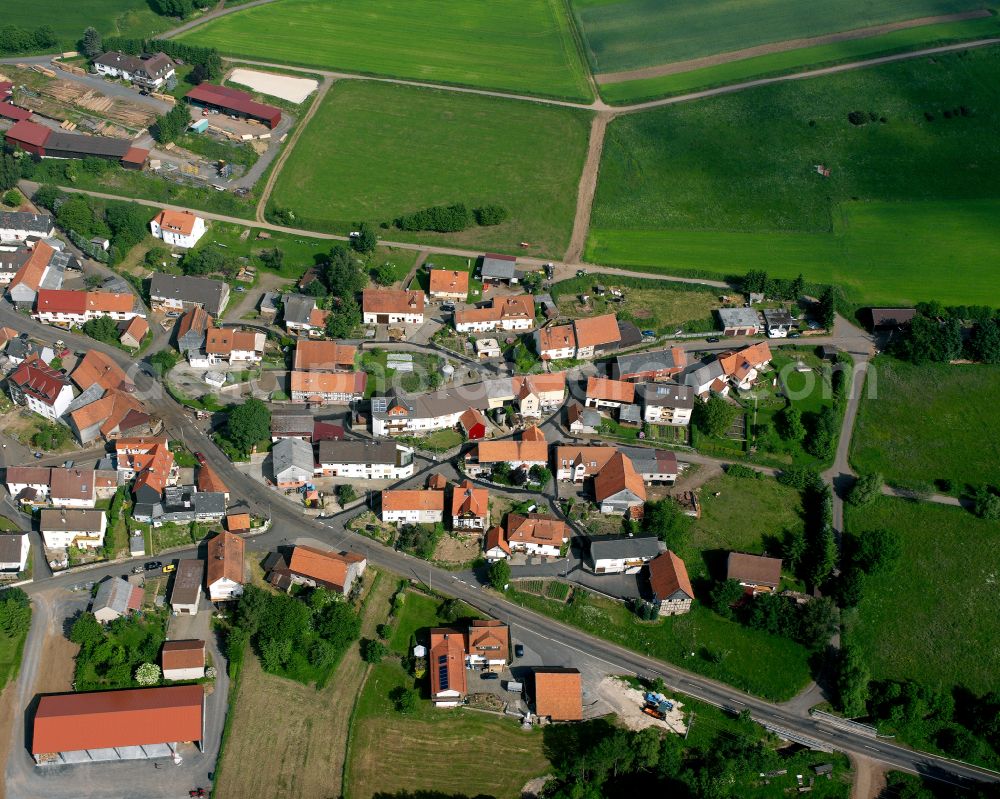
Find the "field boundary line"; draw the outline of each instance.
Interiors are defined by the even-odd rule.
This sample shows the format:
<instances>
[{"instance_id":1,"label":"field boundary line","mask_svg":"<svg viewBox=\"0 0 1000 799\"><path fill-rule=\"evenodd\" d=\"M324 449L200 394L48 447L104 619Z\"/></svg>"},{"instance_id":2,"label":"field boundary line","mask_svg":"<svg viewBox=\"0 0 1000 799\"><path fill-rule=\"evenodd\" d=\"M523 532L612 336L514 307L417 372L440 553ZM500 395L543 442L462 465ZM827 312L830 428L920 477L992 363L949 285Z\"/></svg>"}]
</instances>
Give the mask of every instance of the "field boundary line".
<instances>
[{"instance_id":1,"label":"field boundary line","mask_svg":"<svg viewBox=\"0 0 1000 799\"><path fill-rule=\"evenodd\" d=\"M308 110L303 116L292 135L285 145L273 167L261 192L260 198L255 209L255 218L257 222L266 222L264 214L268 200L287 159L322 102L333 82L329 77L325 78Z\"/></svg>"},{"instance_id":2,"label":"field boundary line","mask_svg":"<svg viewBox=\"0 0 1000 799\"><path fill-rule=\"evenodd\" d=\"M937 24L992 17L987 9L976 9L971 11L924 17L877 25L813 37L806 37L768 43L738 50L631 70L597 74L593 77L598 85L607 85L672 75L766 55L849 41L871 38L897 31Z\"/></svg>"},{"instance_id":3,"label":"field boundary line","mask_svg":"<svg viewBox=\"0 0 1000 799\"><path fill-rule=\"evenodd\" d=\"M552 2L561 4L568 26L571 39L578 58L584 68L587 82L596 100L600 100L600 95L594 73L593 66L588 58L584 36L572 7L571 0L552 0Z\"/></svg>"}]
</instances>

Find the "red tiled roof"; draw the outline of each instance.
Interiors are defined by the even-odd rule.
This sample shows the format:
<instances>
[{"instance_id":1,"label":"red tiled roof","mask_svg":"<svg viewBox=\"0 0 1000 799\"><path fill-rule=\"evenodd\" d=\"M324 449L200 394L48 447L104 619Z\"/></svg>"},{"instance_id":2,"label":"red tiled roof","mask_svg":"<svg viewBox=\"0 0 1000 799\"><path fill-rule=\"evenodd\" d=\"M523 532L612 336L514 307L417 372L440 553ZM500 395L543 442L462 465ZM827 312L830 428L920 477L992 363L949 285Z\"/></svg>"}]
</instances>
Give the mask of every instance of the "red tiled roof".
<instances>
[{"instance_id":1,"label":"red tiled roof","mask_svg":"<svg viewBox=\"0 0 1000 799\"><path fill-rule=\"evenodd\" d=\"M305 339L299 339L295 344L294 370L316 370L353 369L357 349L355 346L333 341L317 341Z\"/></svg>"},{"instance_id":2,"label":"red tiled roof","mask_svg":"<svg viewBox=\"0 0 1000 799\"><path fill-rule=\"evenodd\" d=\"M365 557L351 552L341 553L330 551L324 551L307 546L294 546L289 566L289 571L309 578L317 582L343 591L345 585L350 564L363 561Z\"/></svg>"},{"instance_id":3,"label":"red tiled roof","mask_svg":"<svg viewBox=\"0 0 1000 799\"><path fill-rule=\"evenodd\" d=\"M508 543L533 543L539 545L560 547L570 537L568 525L564 522L546 515L533 513L525 515L509 513L507 519L506 539Z\"/></svg>"},{"instance_id":4,"label":"red tiled roof","mask_svg":"<svg viewBox=\"0 0 1000 799\"><path fill-rule=\"evenodd\" d=\"M223 578L227 578L239 584L244 584L244 558L245 544L244 539L230 532L224 531L209 540L207 547L207 585L210 586Z\"/></svg>"},{"instance_id":5,"label":"red tiled roof","mask_svg":"<svg viewBox=\"0 0 1000 799\"><path fill-rule=\"evenodd\" d=\"M594 478L594 495L598 503L611 496L627 488L641 500L645 502L646 496L645 485L640 475L636 472L630 459L620 452L616 452Z\"/></svg>"},{"instance_id":6,"label":"red tiled roof","mask_svg":"<svg viewBox=\"0 0 1000 799\"><path fill-rule=\"evenodd\" d=\"M561 721L582 720L582 680L580 672L575 669L535 669L535 699L537 715Z\"/></svg>"},{"instance_id":7,"label":"red tiled roof","mask_svg":"<svg viewBox=\"0 0 1000 799\"><path fill-rule=\"evenodd\" d=\"M63 375L44 363L37 354L23 361L9 378L10 382L17 386L25 393L46 404L51 406L67 383Z\"/></svg>"},{"instance_id":8,"label":"red tiled roof","mask_svg":"<svg viewBox=\"0 0 1000 799\"><path fill-rule=\"evenodd\" d=\"M0 102L0 116L17 121L28 120L32 115L31 111L21 108L6 102Z\"/></svg>"},{"instance_id":9,"label":"red tiled roof","mask_svg":"<svg viewBox=\"0 0 1000 799\"><path fill-rule=\"evenodd\" d=\"M425 511L432 510L443 511L444 505L444 492L437 490L382 490L382 511L392 511L415 510Z\"/></svg>"},{"instance_id":10,"label":"red tiled roof","mask_svg":"<svg viewBox=\"0 0 1000 799\"><path fill-rule=\"evenodd\" d=\"M25 285L37 292L39 289L47 267L55 251L51 246L42 241L37 241L34 246L28 258L14 276L8 286L8 291L20 285ZM32 123L17 123L21 124L34 124Z\"/></svg>"},{"instance_id":11,"label":"red tiled roof","mask_svg":"<svg viewBox=\"0 0 1000 799\"><path fill-rule=\"evenodd\" d=\"M276 107L257 102L248 93L227 87L205 83L201 83L186 94L186 98L223 107L250 116L270 120L273 125L280 119L281 111Z\"/></svg>"},{"instance_id":12,"label":"red tiled roof","mask_svg":"<svg viewBox=\"0 0 1000 799\"><path fill-rule=\"evenodd\" d=\"M153 221L157 223L161 229L184 235L189 235L193 232L195 223L198 217L190 211L177 211L164 209L157 214Z\"/></svg>"},{"instance_id":13,"label":"red tiled roof","mask_svg":"<svg viewBox=\"0 0 1000 799\"><path fill-rule=\"evenodd\" d=\"M494 525L487 530L485 538L484 550L489 551L495 548L499 548L509 556L511 551L505 537L504 530L499 526Z\"/></svg>"},{"instance_id":14,"label":"red tiled roof","mask_svg":"<svg viewBox=\"0 0 1000 799\"><path fill-rule=\"evenodd\" d=\"M187 741L201 741L203 734L204 689L199 684L44 696L39 701L33 722L32 753L39 754Z\"/></svg>"},{"instance_id":15,"label":"red tiled roof","mask_svg":"<svg viewBox=\"0 0 1000 799\"><path fill-rule=\"evenodd\" d=\"M449 628L435 628L430 631L430 645L428 663L431 682L431 695L432 699L445 690L454 691L461 695L466 694L465 653L465 636L460 630Z\"/></svg>"},{"instance_id":16,"label":"red tiled roof","mask_svg":"<svg viewBox=\"0 0 1000 799\"><path fill-rule=\"evenodd\" d=\"M137 316L128 322L127 326L122 331L120 338L127 336L131 336L136 342L141 342L149 330L149 326L146 320L142 316Z\"/></svg>"},{"instance_id":17,"label":"red tiled roof","mask_svg":"<svg viewBox=\"0 0 1000 799\"><path fill-rule=\"evenodd\" d=\"M612 343L620 340L620 333L615 314L606 314L601 316L577 319L574 323L577 347L581 348Z\"/></svg>"},{"instance_id":18,"label":"red tiled roof","mask_svg":"<svg viewBox=\"0 0 1000 799\"><path fill-rule=\"evenodd\" d=\"M89 350L80 361L71 375L72 380L78 385L81 390L85 390L96 383L107 390L120 389L128 391L134 389L134 385L123 370L108 356L96 350Z\"/></svg>"},{"instance_id":19,"label":"red tiled roof","mask_svg":"<svg viewBox=\"0 0 1000 799\"><path fill-rule=\"evenodd\" d=\"M454 488L452 494L451 515L455 516L467 514L472 514L478 517L485 517L488 512L489 493L487 489L475 487L471 481L465 480L461 485Z\"/></svg>"},{"instance_id":20,"label":"red tiled roof","mask_svg":"<svg viewBox=\"0 0 1000 799\"><path fill-rule=\"evenodd\" d=\"M478 619L471 621L466 637L466 650L470 655L475 654L481 655L489 660L509 660L509 633L507 625L496 619Z\"/></svg>"},{"instance_id":21,"label":"red tiled roof","mask_svg":"<svg viewBox=\"0 0 1000 799\"><path fill-rule=\"evenodd\" d=\"M586 398L626 403L633 403L635 394L635 384L627 382L597 377L589 377L586 392Z\"/></svg>"},{"instance_id":22,"label":"red tiled roof","mask_svg":"<svg viewBox=\"0 0 1000 799\"><path fill-rule=\"evenodd\" d=\"M364 289L363 294L363 312L371 313L424 314L424 294L419 291L413 291L382 289Z\"/></svg>"},{"instance_id":23,"label":"red tiled roof","mask_svg":"<svg viewBox=\"0 0 1000 799\"><path fill-rule=\"evenodd\" d=\"M29 120L23 120L15 123L6 133L6 137L11 140L39 147L43 147L52 132L49 128Z\"/></svg>"},{"instance_id":24,"label":"red tiled roof","mask_svg":"<svg viewBox=\"0 0 1000 799\"><path fill-rule=\"evenodd\" d=\"M205 641L197 639L189 639L185 640L164 641L161 652L161 660L163 671L204 667L206 646Z\"/></svg>"},{"instance_id":25,"label":"red tiled roof","mask_svg":"<svg viewBox=\"0 0 1000 799\"><path fill-rule=\"evenodd\" d=\"M197 480L197 487L199 491L206 492L214 492L229 493L229 491L217 473L211 466L206 463L205 465L200 465L198 469Z\"/></svg>"},{"instance_id":26,"label":"red tiled roof","mask_svg":"<svg viewBox=\"0 0 1000 799\"><path fill-rule=\"evenodd\" d=\"M694 594L684 562L674 553L668 550L655 558L648 563L650 585L657 598L662 601L666 599L678 591L684 592L689 598L694 599Z\"/></svg>"},{"instance_id":27,"label":"red tiled roof","mask_svg":"<svg viewBox=\"0 0 1000 799\"><path fill-rule=\"evenodd\" d=\"M431 269L429 280L429 290L432 295L436 293L456 294L467 295L469 288L469 273L464 271L441 269Z\"/></svg>"}]
</instances>

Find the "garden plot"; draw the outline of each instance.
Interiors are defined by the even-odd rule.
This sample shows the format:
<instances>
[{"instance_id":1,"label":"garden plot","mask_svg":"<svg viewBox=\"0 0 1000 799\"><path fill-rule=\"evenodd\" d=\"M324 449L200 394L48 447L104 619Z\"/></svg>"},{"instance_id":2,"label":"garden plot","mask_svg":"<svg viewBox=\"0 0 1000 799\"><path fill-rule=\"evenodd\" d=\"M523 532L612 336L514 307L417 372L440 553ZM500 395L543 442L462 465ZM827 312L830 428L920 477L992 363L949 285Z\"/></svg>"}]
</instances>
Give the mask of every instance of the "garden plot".
<instances>
[{"instance_id":1,"label":"garden plot","mask_svg":"<svg viewBox=\"0 0 1000 799\"><path fill-rule=\"evenodd\" d=\"M228 78L229 82L246 86L257 92L299 104L305 101L312 93L318 89L318 81L306 78L298 78L236 67Z\"/></svg>"}]
</instances>

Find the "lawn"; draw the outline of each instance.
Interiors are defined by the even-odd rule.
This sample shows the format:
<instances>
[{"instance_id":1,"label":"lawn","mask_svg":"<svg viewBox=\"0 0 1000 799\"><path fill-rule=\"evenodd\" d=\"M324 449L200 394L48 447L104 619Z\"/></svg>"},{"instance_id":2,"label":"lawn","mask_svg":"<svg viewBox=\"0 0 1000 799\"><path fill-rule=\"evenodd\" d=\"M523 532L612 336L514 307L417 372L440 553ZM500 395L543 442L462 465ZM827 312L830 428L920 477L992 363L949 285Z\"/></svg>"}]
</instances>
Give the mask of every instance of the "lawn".
<instances>
[{"instance_id":1,"label":"lawn","mask_svg":"<svg viewBox=\"0 0 1000 799\"><path fill-rule=\"evenodd\" d=\"M10 636L0 631L0 692L11 681L16 678L21 662L24 644L27 634L27 629L22 635Z\"/></svg>"},{"instance_id":2,"label":"lawn","mask_svg":"<svg viewBox=\"0 0 1000 799\"><path fill-rule=\"evenodd\" d=\"M804 529L802 500L799 492L770 478L754 479L722 475L707 482L699 492L703 515L693 523L687 548L678 553L685 561L690 577L694 580L724 577L726 552L731 551L778 555L778 544L786 531Z\"/></svg>"},{"instance_id":3,"label":"lawn","mask_svg":"<svg viewBox=\"0 0 1000 799\"><path fill-rule=\"evenodd\" d=\"M692 331L710 331L716 329L712 311L718 307L718 289L701 286L635 278L620 278L610 275L602 275L597 278L590 275L560 282L552 286L551 293L559 308L560 316L573 319L615 312L619 318L631 321L641 330L651 329L660 334L672 334L679 328ZM602 287L621 289L625 297L623 302L610 302L610 295L597 296L594 289L599 279ZM586 305L579 300L581 293L590 297Z\"/></svg>"},{"instance_id":4,"label":"lawn","mask_svg":"<svg viewBox=\"0 0 1000 799\"><path fill-rule=\"evenodd\" d=\"M409 642L414 635L423 643L427 644L426 629L448 623L439 616L438 611L443 600L417 591L409 590L405 592L402 608L397 611L389 644L392 651L402 656L409 652ZM460 602L457 613L459 618L478 618L482 615L469 606Z\"/></svg>"},{"instance_id":5,"label":"lawn","mask_svg":"<svg viewBox=\"0 0 1000 799\"><path fill-rule=\"evenodd\" d=\"M388 352L380 347L363 352L360 362L360 369L368 374L368 383L366 389L367 398L377 394L383 394L392 388L400 388L404 391L413 393L429 391L435 387L433 381L441 378L442 356L421 352L392 352L393 356L407 355L412 358L413 371L398 371L388 366Z\"/></svg>"},{"instance_id":6,"label":"lawn","mask_svg":"<svg viewBox=\"0 0 1000 799\"><path fill-rule=\"evenodd\" d=\"M64 50L74 49L85 28L93 25L104 37L113 35L146 37L177 25L177 20L157 15L151 10L148 0L81 0L71 3L61 0L6 0L3 7L3 23L32 29L42 24L52 26L60 40L58 47Z\"/></svg>"},{"instance_id":7,"label":"lawn","mask_svg":"<svg viewBox=\"0 0 1000 799\"><path fill-rule=\"evenodd\" d=\"M341 782L354 704L364 682L367 668L355 643L344 655L326 686L319 689L265 673L254 655L248 649L233 713L233 722L217 777L215 795L221 799L239 799L243 797L321 799L341 795ZM362 618L362 636L372 637L377 624L384 620L388 601L396 583L386 575L381 574L367 598ZM246 768L249 763L267 764L267 768Z\"/></svg>"},{"instance_id":8,"label":"lawn","mask_svg":"<svg viewBox=\"0 0 1000 799\"><path fill-rule=\"evenodd\" d=\"M846 641L863 649L874 679L915 679L925 684L949 686L959 683L980 694L996 688L996 677L1000 670L1000 616L988 609L995 606L995 585L1000 566L1000 525L980 520L959 509L886 497L861 510L846 505L845 527L857 535L876 528L897 529L904 543L898 566L890 573L868 578L855 622L850 623Z\"/></svg>"},{"instance_id":9,"label":"lawn","mask_svg":"<svg viewBox=\"0 0 1000 799\"><path fill-rule=\"evenodd\" d=\"M891 482L902 484L927 483L943 479L951 481L959 492L968 484L978 486L984 483L1000 485L1000 419L990 399L1000 391L1000 366L966 365L955 366L932 364L917 366L886 357L878 357L870 367L866 388L852 439L851 464L859 472L879 471Z\"/></svg>"},{"instance_id":10,"label":"lawn","mask_svg":"<svg viewBox=\"0 0 1000 799\"><path fill-rule=\"evenodd\" d=\"M694 0L679 0L668 4L651 0L572 0L572 7L583 33L587 55L595 72L622 71L744 49L763 44L818 36L891 22L966 11L983 7L977 0L870 0L846 0L816 5L787 0L742 0L738 4L718 2L708 4Z\"/></svg>"},{"instance_id":11,"label":"lawn","mask_svg":"<svg viewBox=\"0 0 1000 799\"><path fill-rule=\"evenodd\" d=\"M382 223L431 206L462 203L471 208L493 203L504 206L510 215L507 221L494 227L474 227L459 233L408 233L391 228L379 232L385 238L520 252L527 255L562 254L568 243L574 217L577 186L589 135L589 120L585 113L496 98L378 83L340 82L331 90L286 162L271 197L270 207L291 209L299 226L341 233L350 232L361 219Z\"/></svg>"},{"instance_id":12,"label":"lawn","mask_svg":"<svg viewBox=\"0 0 1000 799\"><path fill-rule=\"evenodd\" d=\"M598 85L601 97L611 104L627 104L696 91L764 76L780 75L811 68L972 39L996 36L1000 28L997 17L989 17L919 26L861 39L798 48L659 76Z\"/></svg>"},{"instance_id":13,"label":"lawn","mask_svg":"<svg viewBox=\"0 0 1000 799\"><path fill-rule=\"evenodd\" d=\"M729 275L760 267L773 276L792 277L802 272L808 281L837 283L857 302L906 302L934 298L946 303L988 302L1000 293L1000 278L986 265L1000 257L1000 229L993 223L1000 210L1000 192L988 177L1000 168L1000 151L993 147L988 132L1000 125L1000 90L991 79L1000 61L1000 48L992 47L920 61L904 62L807 81L790 82L618 118L608 126L586 257L592 261L700 274ZM847 121L851 111L863 112L863 126ZM827 179L816 173L817 163L831 169Z\"/></svg>"},{"instance_id":14,"label":"lawn","mask_svg":"<svg viewBox=\"0 0 1000 799\"><path fill-rule=\"evenodd\" d=\"M496 0L488 4L464 3L453 0L347 0L334 4L312 0L287 0L233 14L206 24L180 37L188 43L217 47L221 52L276 62L363 73L388 75L427 82L459 84L583 100L591 99L584 68L564 5L557 0Z\"/></svg>"},{"instance_id":15,"label":"lawn","mask_svg":"<svg viewBox=\"0 0 1000 799\"><path fill-rule=\"evenodd\" d=\"M351 799L369 799L375 795L391 795L403 791L415 792L430 791L444 795L492 796L498 799L518 799L526 782L549 772L551 767L544 753L543 736L541 730L522 731L517 720L464 709L436 710L423 695L412 714L404 716L395 711L387 695L396 686L416 687L414 681L395 661L385 661L372 669L359 700L350 740L350 759L344 794ZM456 764L492 764L492 767L456 767ZM391 763L385 759L391 751Z\"/></svg>"},{"instance_id":16,"label":"lawn","mask_svg":"<svg viewBox=\"0 0 1000 799\"><path fill-rule=\"evenodd\" d=\"M621 604L577 588L571 602L567 604L513 591L508 592L508 599L638 652L662 659L694 672L722 681L772 701L785 701L797 694L810 680L809 653L804 647L790 640L749 628L723 618L696 601L690 613L670 618L656 625L641 622Z\"/></svg>"}]
</instances>

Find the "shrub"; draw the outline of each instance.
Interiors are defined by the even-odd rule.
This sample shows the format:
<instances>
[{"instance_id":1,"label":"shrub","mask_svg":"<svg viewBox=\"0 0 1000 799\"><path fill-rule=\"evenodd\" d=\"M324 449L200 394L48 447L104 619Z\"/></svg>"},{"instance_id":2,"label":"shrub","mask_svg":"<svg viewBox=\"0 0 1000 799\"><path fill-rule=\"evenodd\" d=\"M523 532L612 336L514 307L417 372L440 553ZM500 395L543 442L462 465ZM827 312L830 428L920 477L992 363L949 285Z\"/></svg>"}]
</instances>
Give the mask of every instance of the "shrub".
<instances>
[{"instance_id":1,"label":"shrub","mask_svg":"<svg viewBox=\"0 0 1000 799\"><path fill-rule=\"evenodd\" d=\"M859 507L868 505L875 501L881 495L883 483L882 475L878 473L873 473L860 476L847 495L847 502L852 505Z\"/></svg>"},{"instance_id":2,"label":"shrub","mask_svg":"<svg viewBox=\"0 0 1000 799\"><path fill-rule=\"evenodd\" d=\"M481 226L492 226L500 224L508 218L509 214L505 207L497 205L489 205L475 209L474 214L477 224Z\"/></svg>"},{"instance_id":3,"label":"shrub","mask_svg":"<svg viewBox=\"0 0 1000 799\"><path fill-rule=\"evenodd\" d=\"M161 678L161 669L156 663L144 662L136 669L135 676L135 682L142 686L152 686L158 684Z\"/></svg>"},{"instance_id":4,"label":"shrub","mask_svg":"<svg viewBox=\"0 0 1000 799\"><path fill-rule=\"evenodd\" d=\"M21 195L16 189L12 189L3 194L3 203L10 207L19 207L21 200Z\"/></svg>"},{"instance_id":5,"label":"shrub","mask_svg":"<svg viewBox=\"0 0 1000 799\"><path fill-rule=\"evenodd\" d=\"M364 661L370 664L379 664L388 654L388 649L385 644L380 641L374 639L364 638L360 644L361 656Z\"/></svg>"},{"instance_id":6,"label":"shrub","mask_svg":"<svg viewBox=\"0 0 1000 799\"><path fill-rule=\"evenodd\" d=\"M748 479L763 479L764 475L760 472L748 466L740 464L729 464L725 469L726 474L732 477Z\"/></svg>"},{"instance_id":7,"label":"shrub","mask_svg":"<svg viewBox=\"0 0 1000 799\"><path fill-rule=\"evenodd\" d=\"M855 126L864 126L868 120L867 116L864 112L858 111L853 111L848 113L848 121Z\"/></svg>"},{"instance_id":8,"label":"shrub","mask_svg":"<svg viewBox=\"0 0 1000 799\"><path fill-rule=\"evenodd\" d=\"M429 230L439 232L458 232L466 229L474 223L474 214L463 204L459 203L447 206L436 206L399 217L394 224L402 230L413 231Z\"/></svg>"}]
</instances>

